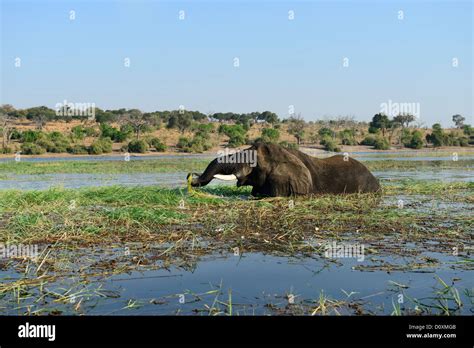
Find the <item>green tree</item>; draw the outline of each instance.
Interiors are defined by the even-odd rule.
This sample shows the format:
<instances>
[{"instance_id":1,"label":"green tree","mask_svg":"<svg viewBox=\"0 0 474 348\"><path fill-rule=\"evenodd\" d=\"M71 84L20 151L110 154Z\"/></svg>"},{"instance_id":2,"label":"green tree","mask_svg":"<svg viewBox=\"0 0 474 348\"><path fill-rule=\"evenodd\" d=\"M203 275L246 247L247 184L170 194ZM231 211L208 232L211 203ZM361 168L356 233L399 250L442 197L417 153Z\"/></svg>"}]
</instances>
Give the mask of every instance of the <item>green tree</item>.
<instances>
[{"instance_id":1,"label":"green tree","mask_svg":"<svg viewBox=\"0 0 474 348\"><path fill-rule=\"evenodd\" d=\"M391 122L388 117L384 114L379 113L379 114L374 115L372 122L369 123L369 132L373 133L376 133L373 131L371 132L371 130L380 130L382 131L382 135L385 136L385 132L390 126Z\"/></svg>"},{"instance_id":2,"label":"green tree","mask_svg":"<svg viewBox=\"0 0 474 348\"><path fill-rule=\"evenodd\" d=\"M45 106L39 106L41 107L36 107L30 108L26 110L26 118L35 122L37 126L37 129L42 130L46 123L56 117L56 112L53 110Z\"/></svg>"},{"instance_id":3,"label":"green tree","mask_svg":"<svg viewBox=\"0 0 474 348\"><path fill-rule=\"evenodd\" d=\"M433 129L431 134L427 134L426 137L427 142L432 143L434 147L440 147L445 145L447 139L441 126L438 122L432 126L432 130Z\"/></svg>"},{"instance_id":4,"label":"green tree","mask_svg":"<svg viewBox=\"0 0 474 348\"><path fill-rule=\"evenodd\" d=\"M231 147L237 147L245 144L247 140L247 136L246 134L247 132L242 125L238 124L236 125L221 125L218 130L220 134L224 134L229 137L228 145Z\"/></svg>"},{"instance_id":5,"label":"green tree","mask_svg":"<svg viewBox=\"0 0 474 348\"><path fill-rule=\"evenodd\" d=\"M457 114L452 116L452 119L455 124L457 128L462 128L464 124L465 119L462 115L458 114Z\"/></svg>"},{"instance_id":6,"label":"green tree","mask_svg":"<svg viewBox=\"0 0 474 348\"><path fill-rule=\"evenodd\" d=\"M414 122L416 117L410 114L401 114L397 116L396 115L393 119L393 122L396 123L400 124L402 127L403 128L408 128L410 123Z\"/></svg>"},{"instance_id":7,"label":"green tree","mask_svg":"<svg viewBox=\"0 0 474 348\"><path fill-rule=\"evenodd\" d=\"M278 117L275 113L269 111L265 111L259 115L258 118L258 119L266 122L271 124L275 124L279 122L279 118Z\"/></svg>"}]
</instances>

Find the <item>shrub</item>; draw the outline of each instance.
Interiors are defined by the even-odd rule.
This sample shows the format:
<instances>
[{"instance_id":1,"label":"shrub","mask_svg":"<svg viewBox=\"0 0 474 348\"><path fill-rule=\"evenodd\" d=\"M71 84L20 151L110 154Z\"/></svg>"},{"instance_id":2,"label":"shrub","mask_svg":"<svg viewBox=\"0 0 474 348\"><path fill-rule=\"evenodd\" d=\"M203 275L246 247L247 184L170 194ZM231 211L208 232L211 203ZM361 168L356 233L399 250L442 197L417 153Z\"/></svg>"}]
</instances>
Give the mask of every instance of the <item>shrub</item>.
<instances>
[{"instance_id":1,"label":"shrub","mask_svg":"<svg viewBox=\"0 0 474 348\"><path fill-rule=\"evenodd\" d=\"M44 148L36 144L27 142L22 144L21 149L22 153L28 155L36 155L43 154L47 151Z\"/></svg>"},{"instance_id":2,"label":"shrub","mask_svg":"<svg viewBox=\"0 0 474 348\"><path fill-rule=\"evenodd\" d=\"M87 137L91 137L99 135L98 134L98 133L95 128L91 127L85 127L84 130L84 132Z\"/></svg>"},{"instance_id":3,"label":"shrub","mask_svg":"<svg viewBox=\"0 0 474 348\"><path fill-rule=\"evenodd\" d=\"M411 143L412 136L409 129L403 129L401 133L400 140L402 144L406 147L409 147L410 141Z\"/></svg>"},{"instance_id":4,"label":"shrub","mask_svg":"<svg viewBox=\"0 0 474 348\"><path fill-rule=\"evenodd\" d=\"M341 151L336 142L331 138L327 136L324 136L320 142L321 145L323 145L326 151L335 152L339 152Z\"/></svg>"},{"instance_id":5,"label":"shrub","mask_svg":"<svg viewBox=\"0 0 474 348\"><path fill-rule=\"evenodd\" d=\"M446 145L447 145L448 140L446 134L444 134L443 129L442 129L440 124L437 123L432 126L433 130L431 134L427 134L426 137L427 142L432 143L434 147L440 147Z\"/></svg>"},{"instance_id":6,"label":"shrub","mask_svg":"<svg viewBox=\"0 0 474 348\"><path fill-rule=\"evenodd\" d=\"M195 135L198 136L206 137L212 132L214 132L214 124L212 123L205 123L203 124L199 124L196 126L195 127Z\"/></svg>"},{"instance_id":7,"label":"shrub","mask_svg":"<svg viewBox=\"0 0 474 348\"><path fill-rule=\"evenodd\" d=\"M280 136L280 132L276 129L272 128L263 128L261 134L261 139L263 142L270 143L276 143L278 140Z\"/></svg>"},{"instance_id":8,"label":"shrub","mask_svg":"<svg viewBox=\"0 0 474 348\"><path fill-rule=\"evenodd\" d=\"M204 138L199 136L195 136L192 140L187 139L189 138L181 137L179 140L177 146L178 149L183 152L196 152L200 153L201 152L206 151L212 147L211 143L207 140Z\"/></svg>"},{"instance_id":9,"label":"shrub","mask_svg":"<svg viewBox=\"0 0 474 348\"><path fill-rule=\"evenodd\" d=\"M318 133L321 138L330 137L334 137L335 133L330 129L326 127L322 127L324 128L319 129Z\"/></svg>"},{"instance_id":10,"label":"shrub","mask_svg":"<svg viewBox=\"0 0 474 348\"><path fill-rule=\"evenodd\" d=\"M0 152L3 154L9 154L13 153L13 149L10 147L6 147L2 148Z\"/></svg>"},{"instance_id":11,"label":"shrub","mask_svg":"<svg viewBox=\"0 0 474 348\"><path fill-rule=\"evenodd\" d=\"M101 137L102 138L109 138L114 142L123 142L127 140L128 138L132 133L132 129L129 127L124 127L124 126L119 130L107 124L104 123L100 125Z\"/></svg>"},{"instance_id":12,"label":"shrub","mask_svg":"<svg viewBox=\"0 0 474 348\"><path fill-rule=\"evenodd\" d=\"M155 148L157 152L162 152L166 151L167 147L166 145L159 140L159 138L155 138L157 137L150 139L148 143L149 143L149 145Z\"/></svg>"},{"instance_id":13,"label":"shrub","mask_svg":"<svg viewBox=\"0 0 474 348\"><path fill-rule=\"evenodd\" d=\"M82 140L84 139L87 134L87 132L85 128L83 126L79 125L72 128L71 131L73 139ZM91 129L90 127L89 129Z\"/></svg>"},{"instance_id":14,"label":"shrub","mask_svg":"<svg viewBox=\"0 0 474 348\"><path fill-rule=\"evenodd\" d=\"M13 129L13 130L10 137L11 140L20 140L22 137L22 133L16 129Z\"/></svg>"},{"instance_id":15,"label":"shrub","mask_svg":"<svg viewBox=\"0 0 474 348\"><path fill-rule=\"evenodd\" d=\"M108 153L112 152L112 144L113 144L110 138L101 138L93 142L89 148L89 153L92 154L97 154Z\"/></svg>"},{"instance_id":16,"label":"shrub","mask_svg":"<svg viewBox=\"0 0 474 348\"><path fill-rule=\"evenodd\" d=\"M62 133L58 132L52 132L46 136L42 135L39 139L34 142L37 145L43 148L48 152L55 153L62 153L67 152L67 148L71 145L69 141Z\"/></svg>"},{"instance_id":17,"label":"shrub","mask_svg":"<svg viewBox=\"0 0 474 348\"><path fill-rule=\"evenodd\" d=\"M380 133L380 129L375 127L371 127L373 126L369 127L368 132L371 134L378 134Z\"/></svg>"},{"instance_id":18,"label":"shrub","mask_svg":"<svg viewBox=\"0 0 474 348\"><path fill-rule=\"evenodd\" d=\"M148 144L143 140L135 140L137 139L130 141L128 145L128 151L134 153L145 153L148 149Z\"/></svg>"},{"instance_id":19,"label":"shrub","mask_svg":"<svg viewBox=\"0 0 474 348\"><path fill-rule=\"evenodd\" d=\"M228 145L231 147L237 147L246 144L247 141L246 130L242 125L238 124L236 125L221 125L218 130L219 133L224 134L229 137L229 140Z\"/></svg>"},{"instance_id":20,"label":"shrub","mask_svg":"<svg viewBox=\"0 0 474 348\"><path fill-rule=\"evenodd\" d=\"M375 140L374 145L374 149L383 150L388 150L390 147L390 145L387 139L383 137L377 137Z\"/></svg>"},{"instance_id":21,"label":"shrub","mask_svg":"<svg viewBox=\"0 0 474 348\"><path fill-rule=\"evenodd\" d=\"M474 128L469 125L464 125L463 128L463 133L468 136L469 136L474 133Z\"/></svg>"},{"instance_id":22,"label":"shrub","mask_svg":"<svg viewBox=\"0 0 474 348\"><path fill-rule=\"evenodd\" d=\"M289 149L293 149L298 150L299 147L298 144L294 143L288 143L287 141L283 141L278 144L281 146Z\"/></svg>"},{"instance_id":23,"label":"shrub","mask_svg":"<svg viewBox=\"0 0 474 348\"><path fill-rule=\"evenodd\" d=\"M345 129L339 133L339 137L341 138L341 143L344 145L357 145L357 141L355 139L355 135L353 130L349 129Z\"/></svg>"},{"instance_id":24,"label":"shrub","mask_svg":"<svg viewBox=\"0 0 474 348\"><path fill-rule=\"evenodd\" d=\"M67 152L71 154L75 154L78 155L83 154L87 154L88 152L88 150L86 146L82 145L75 145L67 148Z\"/></svg>"},{"instance_id":25,"label":"shrub","mask_svg":"<svg viewBox=\"0 0 474 348\"><path fill-rule=\"evenodd\" d=\"M424 144L422 136L422 133L419 131L414 131L411 136L411 137L410 141L407 147L415 149L420 149L422 148Z\"/></svg>"},{"instance_id":26,"label":"shrub","mask_svg":"<svg viewBox=\"0 0 474 348\"><path fill-rule=\"evenodd\" d=\"M183 150L189 147L190 145L190 140L188 138L184 137L180 137L176 146L178 149Z\"/></svg>"},{"instance_id":27,"label":"shrub","mask_svg":"<svg viewBox=\"0 0 474 348\"><path fill-rule=\"evenodd\" d=\"M210 142L206 139L202 137L198 136L195 136L192 141L191 144L191 151L194 152L201 152L209 150L212 146Z\"/></svg>"},{"instance_id":28,"label":"shrub","mask_svg":"<svg viewBox=\"0 0 474 348\"><path fill-rule=\"evenodd\" d=\"M47 151L55 146L54 142L48 139L40 139L36 141L35 144L43 148Z\"/></svg>"},{"instance_id":29,"label":"shrub","mask_svg":"<svg viewBox=\"0 0 474 348\"><path fill-rule=\"evenodd\" d=\"M40 131L27 130L21 133L21 142L28 143L33 143L39 139L42 135L42 132Z\"/></svg>"},{"instance_id":30,"label":"shrub","mask_svg":"<svg viewBox=\"0 0 474 348\"><path fill-rule=\"evenodd\" d=\"M375 136L371 135L368 135L362 140L361 145L372 146L376 145L375 144L376 139Z\"/></svg>"},{"instance_id":31,"label":"shrub","mask_svg":"<svg viewBox=\"0 0 474 348\"><path fill-rule=\"evenodd\" d=\"M54 131L48 134L48 138L54 142L59 141L65 139L64 135L60 132L56 131Z\"/></svg>"},{"instance_id":32,"label":"shrub","mask_svg":"<svg viewBox=\"0 0 474 348\"><path fill-rule=\"evenodd\" d=\"M460 146L463 147L469 146L469 138L465 137L461 137L459 138Z\"/></svg>"}]
</instances>

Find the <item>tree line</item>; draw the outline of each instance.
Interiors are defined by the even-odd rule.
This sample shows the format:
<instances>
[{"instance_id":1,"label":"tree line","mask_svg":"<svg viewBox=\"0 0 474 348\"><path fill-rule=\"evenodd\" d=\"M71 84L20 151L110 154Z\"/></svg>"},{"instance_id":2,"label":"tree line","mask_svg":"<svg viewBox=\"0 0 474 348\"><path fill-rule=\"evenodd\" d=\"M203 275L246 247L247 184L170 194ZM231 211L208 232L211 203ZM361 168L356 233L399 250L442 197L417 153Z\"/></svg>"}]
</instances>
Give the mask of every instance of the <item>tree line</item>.
<instances>
[{"instance_id":1,"label":"tree line","mask_svg":"<svg viewBox=\"0 0 474 348\"><path fill-rule=\"evenodd\" d=\"M457 132L443 130L439 124L433 125L431 132L424 135L419 129L410 127L417 120L413 115L403 114L391 118L381 113L375 114L369 123L356 121L353 117L340 117L333 119L306 122L299 114L281 120L277 114L269 111L245 113L212 113L204 114L198 111L181 110L146 112L135 109L102 110L96 107L94 118L70 115L59 115L52 109L43 106L24 109L16 109L10 105L1 105L0 110L0 119L3 138L2 153L9 153L13 151L9 145L13 139L21 144L21 151L26 154L38 154L46 152L67 152L75 154L95 154L111 152L113 143L125 143L120 150L141 153L151 150L165 151L167 147L162 140L148 134L162 127L179 130L181 136L175 146L178 151L189 152L200 152L207 151L215 145L210 141L212 133L228 137L227 146L236 147L256 141L273 142L289 147L295 147L305 144L321 144L326 150L335 152L340 151L340 145L365 145L384 150L390 148L391 144L397 144L405 147L418 149L429 144L433 146L467 146L474 143L474 132L470 125L464 124L465 118L460 115L452 116ZM74 119L81 119L83 123L72 128L69 135L55 132L46 133L42 131L47 122L62 120L69 122ZM19 132L14 123L21 119L26 119L36 123L36 129ZM258 138L250 141L248 132L256 122L264 125ZM295 138L295 143L281 142L280 137L283 129ZM80 142L86 137L98 138L90 145L86 147ZM184 137L185 131L192 132L192 137Z\"/></svg>"}]
</instances>

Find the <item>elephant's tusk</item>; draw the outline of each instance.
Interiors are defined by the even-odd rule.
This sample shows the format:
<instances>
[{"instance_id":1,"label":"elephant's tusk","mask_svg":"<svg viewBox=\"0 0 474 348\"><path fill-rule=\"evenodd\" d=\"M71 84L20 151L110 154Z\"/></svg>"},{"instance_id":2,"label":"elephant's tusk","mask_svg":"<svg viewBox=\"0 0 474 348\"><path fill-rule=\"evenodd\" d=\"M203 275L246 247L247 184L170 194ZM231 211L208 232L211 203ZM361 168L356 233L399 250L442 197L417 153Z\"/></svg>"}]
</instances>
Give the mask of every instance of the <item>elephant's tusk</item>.
<instances>
[{"instance_id":1,"label":"elephant's tusk","mask_svg":"<svg viewBox=\"0 0 474 348\"><path fill-rule=\"evenodd\" d=\"M226 175L217 174L213 176L215 177L214 178L221 180L228 181L237 180L237 178L234 174Z\"/></svg>"}]
</instances>

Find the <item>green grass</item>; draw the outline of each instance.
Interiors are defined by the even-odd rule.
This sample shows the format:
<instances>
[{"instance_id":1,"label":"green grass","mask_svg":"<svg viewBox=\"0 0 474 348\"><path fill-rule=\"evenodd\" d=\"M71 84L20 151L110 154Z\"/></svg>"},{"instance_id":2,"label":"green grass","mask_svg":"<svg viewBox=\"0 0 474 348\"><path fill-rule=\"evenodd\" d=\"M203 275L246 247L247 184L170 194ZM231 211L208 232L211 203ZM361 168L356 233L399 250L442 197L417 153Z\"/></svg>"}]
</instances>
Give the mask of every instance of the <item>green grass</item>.
<instances>
[{"instance_id":1,"label":"green grass","mask_svg":"<svg viewBox=\"0 0 474 348\"><path fill-rule=\"evenodd\" d=\"M199 158L192 159L187 158L183 159L164 159L120 161L115 160L93 161L62 161L40 162L18 162L12 161L0 163L0 174L19 174L23 175L28 174L59 174L74 173L95 174L104 173L102 174L127 173L162 173L203 170L211 160L207 159Z\"/></svg>"},{"instance_id":2,"label":"green grass","mask_svg":"<svg viewBox=\"0 0 474 348\"><path fill-rule=\"evenodd\" d=\"M359 230L368 235L379 235L410 232L413 238L420 237L428 230L433 234L449 220L455 233L465 233L471 227L470 220L462 210L453 215L451 211L438 211L436 216L429 211L408 208L397 209L397 198L401 195L429 195L430 199L457 201L466 204L473 204L474 183L449 183L416 181L410 180L385 186L383 197L374 194L324 195L294 198L290 205L291 198L272 198L257 200L250 198L250 187L241 188L226 186L211 187L188 194L187 189L168 189L157 187L125 187L119 186L76 189L51 189L44 191L29 191L9 190L0 192L0 242L51 242L59 240L64 243L97 243L110 241L153 240L168 242L171 234L177 230L178 237L187 239L190 234L232 243L246 236L245 244L253 246L276 245L287 248L292 242L298 244L302 239L319 235L326 237Z\"/></svg>"},{"instance_id":3,"label":"green grass","mask_svg":"<svg viewBox=\"0 0 474 348\"><path fill-rule=\"evenodd\" d=\"M408 170L412 171L435 170L439 169L466 170L469 168L474 169L474 160L470 159L464 160L460 158L456 161L445 161L447 160L440 161L432 160L434 161L404 160L388 160L390 159L367 161L363 162L367 167L368 169L380 171L385 170Z\"/></svg>"},{"instance_id":4,"label":"green grass","mask_svg":"<svg viewBox=\"0 0 474 348\"><path fill-rule=\"evenodd\" d=\"M70 173L89 174L108 174L131 173L162 173L185 172L202 172L210 162L209 158L186 158L178 159L174 158L172 159L157 159L126 161L67 161L45 162L18 162L12 161L0 163L0 180L10 179L14 179L13 175L17 175L66 174ZM474 168L474 160L463 160L461 156L458 161L405 161L385 160L361 161L371 170L421 170L444 169L453 169L466 170L466 168Z\"/></svg>"},{"instance_id":5,"label":"green grass","mask_svg":"<svg viewBox=\"0 0 474 348\"><path fill-rule=\"evenodd\" d=\"M0 285L0 296L12 296L22 313L37 314L48 313L51 309L43 309L42 299L53 297L59 303L68 303L75 297L77 303L71 304L74 312L80 313L79 299L108 296L87 287L88 279L85 275L105 277L132 271L140 267L165 267L194 263L199 256L223 251L232 252L236 246L241 254L254 251L295 257L303 255L314 257L324 253L325 247L308 241L346 241L366 244L367 258L387 255L405 257L407 243L417 244L419 250L426 250L425 241L437 241L429 249L450 254L453 246L470 245L473 226L471 212L474 205L474 183L460 182L453 183L413 180L403 180L383 184L384 194L320 195L311 197L252 199L249 187L215 186L189 192L184 188L170 189L159 187L125 187L121 186L75 189L55 188L43 191L0 190L0 244L40 244L41 256L35 261L15 260L9 261L23 277ZM445 314L457 313L462 306L459 290L440 281L435 307L424 299L412 300L417 309L401 307L394 303L393 314L399 315L435 312ZM295 314L330 315L351 312L344 302L322 294L312 301L276 307L273 314ZM234 301L232 292L219 294L215 289L205 294L213 297L211 303L203 308L201 313L234 315L238 313L239 303ZM439 209L431 210L408 206L401 209L396 205L400 196L415 199L417 204L425 200L440 202L456 202L461 207L455 210ZM51 286L71 270L66 265L79 268L75 275L81 274L79 283L54 293ZM135 309L143 303L133 299L123 305L125 310ZM133 258L122 256L125 245L132 249ZM390 271L391 265L384 263L377 266L383 271ZM113 262L107 262L107 253L114 249ZM28 305L29 298L34 299L34 304ZM457 267L470 267L466 262Z\"/></svg>"}]
</instances>

